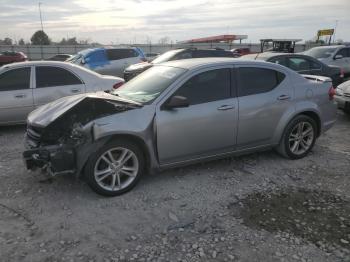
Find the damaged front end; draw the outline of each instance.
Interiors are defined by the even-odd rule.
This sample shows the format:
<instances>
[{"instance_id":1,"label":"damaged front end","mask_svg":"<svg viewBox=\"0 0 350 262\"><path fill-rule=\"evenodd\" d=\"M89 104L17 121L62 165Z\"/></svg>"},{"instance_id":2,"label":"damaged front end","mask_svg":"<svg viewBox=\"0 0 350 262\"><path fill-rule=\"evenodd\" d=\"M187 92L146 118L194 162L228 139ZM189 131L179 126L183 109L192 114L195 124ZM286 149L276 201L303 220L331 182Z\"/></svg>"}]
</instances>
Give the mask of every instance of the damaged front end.
<instances>
[{"instance_id":1,"label":"damaged front end","mask_svg":"<svg viewBox=\"0 0 350 262\"><path fill-rule=\"evenodd\" d=\"M46 170L49 174L54 175L69 173L73 174L81 171L83 159L87 158L87 147L91 150L91 146L94 142L93 131L94 124L93 120L139 107L139 104L129 102L115 97L109 94L102 93L100 94L86 94L63 98L43 106L31 113L28 118L27 129L25 137L25 146L27 150L23 152L23 156L27 169L32 170L39 168ZM84 153L84 157L80 156Z\"/></svg>"}]
</instances>

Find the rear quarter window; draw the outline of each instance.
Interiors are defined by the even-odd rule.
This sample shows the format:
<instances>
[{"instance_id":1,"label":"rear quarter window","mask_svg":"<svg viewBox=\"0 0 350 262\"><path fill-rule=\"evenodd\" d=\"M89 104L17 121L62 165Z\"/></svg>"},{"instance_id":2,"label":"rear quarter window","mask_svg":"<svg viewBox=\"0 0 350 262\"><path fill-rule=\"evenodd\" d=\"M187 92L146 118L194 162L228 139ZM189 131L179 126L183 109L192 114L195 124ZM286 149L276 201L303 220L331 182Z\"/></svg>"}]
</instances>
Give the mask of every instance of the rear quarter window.
<instances>
[{"instance_id":1,"label":"rear quarter window","mask_svg":"<svg viewBox=\"0 0 350 262\"><path fill-rule=\"evenodd\" d=\"M245 96L263 93L269 92L279 85L285 78L285 74L281 73L281 72L270 69L254 67L242 67L238 69L239 75L239 81L238 96Z\"/></svg>"}]
</instances>

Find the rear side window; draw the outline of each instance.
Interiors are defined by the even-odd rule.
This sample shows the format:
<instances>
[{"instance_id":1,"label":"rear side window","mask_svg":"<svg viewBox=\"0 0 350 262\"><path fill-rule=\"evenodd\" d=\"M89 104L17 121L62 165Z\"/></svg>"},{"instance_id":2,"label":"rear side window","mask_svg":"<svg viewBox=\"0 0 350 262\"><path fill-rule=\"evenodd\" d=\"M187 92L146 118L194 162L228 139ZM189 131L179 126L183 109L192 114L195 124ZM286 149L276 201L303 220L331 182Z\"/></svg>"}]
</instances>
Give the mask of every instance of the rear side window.
<instances>
[{"instance_id":1,"label":"rear side window","mask_svg":"<svg viewBox=\"0 0 350 262\"><path fill-rule=\"evenodd\" d=\"M187 98L191 106L192 105L199 104L208 102L221 100L226 99L231 97L230 86L230 69L218 69L201 73L195 76L190 79L182 86L177 90L175 95L183 96Z\"/></svg>"},{"instance_id":2,"label":"rear side window","mask_svg":"<svg viewBox=\"0 0 350 262\"><path fill-rule=\"evenodd\" d=\"M299 58L293 57L295 58L288 58L289 66L289 68L295 71L303 71L310 70L310 64L308 60L303 58Z\"/></svg>"},{"instance_id":3,"label":"rear side window","mask_svg":"<svg viewBox=\"0 0 350 262\"><path fill-rule=\"evenodd\" d=\"M30 69L31 68L28 67L24 68L14 69L4 72L4 73L0 75L0 91L10 91L28 89L30 88Z\"/></svg>"},{"instance_id":4,"label":"rear side window","mask_svg":"<svg viewBox=\"0 0 350 262\"><path fill-rule=\"evenodd\" d=\"M285 76L283 73L270 69L261 68L247 67L240 67L239 70L239 87L238 91L240 96L244 96L251 95L268 92L272 90L277 86L284 80Z\"/></svg>"},{"instance_id":5,"label":"rear side window","mask_svg":"<svg viewBox=\"0 0 350 262\"><path fill-rule=\"evenodd\" d=\"M73 74L67 70L62 68L57 67L45 66L37 66L36 69L36 87L39 88L58 86L83 84L79 78L78 78Z\"/></svg>"},{"instance_id":6,"label":"rear side window","mask_svg":"<svg viewBox=\"0 0 350 262\"><path fill-rule=\"evenodd\" d=\"M138 54L135 50L131 49L106 49L107 59L110 60L117 60L129 58L136 57L138 56Z\"/></svg>"}]
</instances>

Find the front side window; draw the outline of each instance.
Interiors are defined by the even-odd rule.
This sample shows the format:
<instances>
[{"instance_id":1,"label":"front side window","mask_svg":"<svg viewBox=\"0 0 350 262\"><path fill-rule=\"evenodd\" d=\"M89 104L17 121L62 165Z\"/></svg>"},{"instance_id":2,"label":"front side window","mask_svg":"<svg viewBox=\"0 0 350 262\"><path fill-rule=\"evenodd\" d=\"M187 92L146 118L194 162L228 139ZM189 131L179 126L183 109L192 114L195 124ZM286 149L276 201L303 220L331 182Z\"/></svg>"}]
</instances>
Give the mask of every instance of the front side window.
<instances>
[{"instance_id":1,"label":"front side window","mask_svg":"<svg viewBox=\"0 0 350 262\"><path fill-rule=\"evenodd\" d=\"M345 57L349 57L350 55L349 56L347 48L343 48L339 50L336 55L340 55L345 58Z\"/></svg>"},{"instance_id":2,"label":"front side window","mask_svg":"<svg viewBox=\"0 0 350 262\"><path fill-rule=\"evenodd\" d=\"M31 68L29 67L25 67L27 68L23 68L13 69L5 72L0 75L0 91L9 91L20 90L29 89L30 87L30 74Z\"/></svg>"},{"instance_id":3,"label":"front side window","mask_svg":"<svg viewBox=\"0 0 350 262\"><path fill-rule=\"evenodd\" d=\"M191 105L199 104L208 102L221 100L231 98L230 85L230 81L231 69L217 69L198 74L190 79L176 91L175 95L186 97Z\"/></svg>"},{"instance_id":4,"label":"front side window","mask_svg":"<svg viewBox=\"0 0 350 262\"><path fill-rule=\"evenodd\" d=\"M73 74L67 70L62 68L49 66L37 66L36 69L36 87L39 88L58 86L83 84L79 78L78 78Z\"/></svg>"},{"instance_id":5,"label":"front side window","mask_svg":"<svg viewBox=\"0 0 350 262\"><path fill-rule=\"evenodd\" d=\"M250 67L242 67L238 69L239 73L239 89L238 87L239 96L244 96L251 95L268 92L272 90L277 86L284 80L285 76L283 73L270 69Z\"/></svg>"}]
</instances>

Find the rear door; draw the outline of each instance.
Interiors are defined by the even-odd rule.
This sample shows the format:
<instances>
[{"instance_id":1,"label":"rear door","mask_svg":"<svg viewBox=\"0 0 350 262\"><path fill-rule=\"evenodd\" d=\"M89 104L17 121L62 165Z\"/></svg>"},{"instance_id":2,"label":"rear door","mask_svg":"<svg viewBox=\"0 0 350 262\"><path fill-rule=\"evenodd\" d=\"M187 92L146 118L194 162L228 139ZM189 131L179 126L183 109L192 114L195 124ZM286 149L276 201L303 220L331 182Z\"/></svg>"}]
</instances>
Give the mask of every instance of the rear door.
<instances>
[{"instance_id":1,"label":"rear door","mask_svg":"<svg viewBox=\"0 0 350 262\"><path fill-rule=\"evenodd\" d=\"M335 65L343 69L346 74L349 74L350 72L350 49L349 47L345 47L340 49L335 53L335 54L330 64ZM335 58L337 55L341 55L343 57L339 59L335 59Z\"/></svg>"},{"instance_id":2,"label":"rear door","mask_svg":"<svg viewBox=\"0 0 350 262\"><path fill-rule=\"evenodd\" d=\"M31 66L19 68L10 69L0 74L0 124L9 124L14 123L25 122L27 115L34 109L33 102L33 95L31 81Z\"/></svg>"},{"instance_id":3,"label":"rear door","mask_svg":"<svg viewBox=\"0 0 350 262\"><path fill-rule=\"evenodd\" d=\"M291 101L293 98L293 88L287 76L282 72L269 68L254 66L240 66L238 69L238 92L239 114L239 121L237 137L237 149L243 149L266 145L271 143L274 133L280 120L287 110L293 110L294 107Z\"/></svg>"},{"instance_id":4,"label":"rear door","mask_svg":"<svg viewBox=\"0 0 350 262\"><path fill-rule=\"evenodd\" d=\"M51 66L35 66L35 87L33 90L34 103L35 107L37 107L50 102L59 98L72 95L81 93L85 93L85 86L82 80L72 72L66 69L61 67Z\"/></svg>"},{"instance_id":5,"label":"rear door","mask_svg":"<svg viewBox=\"0 0 350 262\"><path fill-rule=\"evenodd\" d=\"M234 150L236 142L236 134L238 111L236 94L232 92L231 85L232 72L230 68L214 68L201 71L192 76L186 81L171 95L166 98L161 104L174 95L186 97L190 103L189 107L167 110L157 105L156 119L157 129L157 146L159 158L161 164L169 164L188 160L205 156L219 154L225 152Z\"/></svg>"},{"instance_id":6,"label":"rear door","mask_svg":"<svg viewBox=\"0 0 350 262\"><path fill-rule=\"evenodd\" d=\"M126 48L124 49L106 49L106 53L109 63L105 68L105 73L116 76L121 77L123 77L123 73L124 71L129 65L141 62L141 58L140 60L139 55L135 50Z\"/></svg>"}]
</instances>

